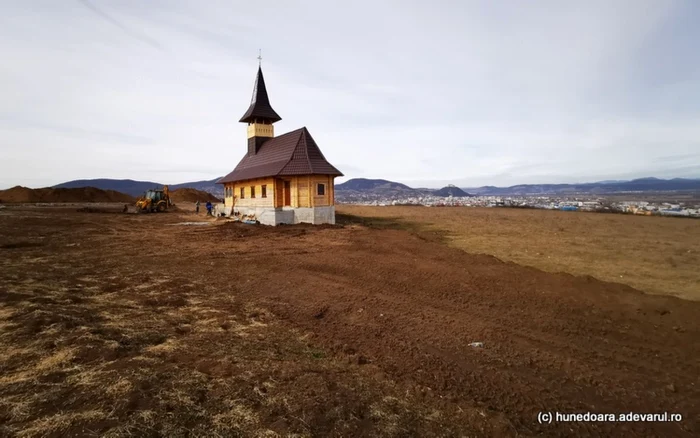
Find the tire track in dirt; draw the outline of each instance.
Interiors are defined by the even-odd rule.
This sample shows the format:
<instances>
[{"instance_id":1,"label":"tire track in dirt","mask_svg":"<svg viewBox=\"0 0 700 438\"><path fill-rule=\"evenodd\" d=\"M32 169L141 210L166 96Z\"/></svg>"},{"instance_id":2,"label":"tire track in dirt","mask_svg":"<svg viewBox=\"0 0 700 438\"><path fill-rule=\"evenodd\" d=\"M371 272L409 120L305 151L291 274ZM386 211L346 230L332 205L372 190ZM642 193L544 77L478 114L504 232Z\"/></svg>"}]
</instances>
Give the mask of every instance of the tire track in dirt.
<instances>
[{"instance_id":1,"label":"tire track in dirt","mask_svg":"<svg viewBox=\"0 0 700 438\"><path fill-rule=\"evenodd\" d=\"M550 274L483 256L474 256L431 243L419 242L407 233L390 231L357 232L355 247L326 258L310 261L287 256L284 276L274 275L257 286L267 305L293 323L312 331L319 341L332 345L352 345L352 349L367 355L395 378L434 388L446 396L505 413L519 431L527 433L551 433L553 429L563 433L570 428L599 434L652 431L668 436L698 429L692 414L697 413L699 392L695 384L699 366L691 357L700 357L697 345L691 340L700 333L694 316L698 306L677 299L644 295L626 286L562 274ZM684 425L656 423L649 425L572 424L542 427L534 423L538 410L555 410L574 412L685 412ZM272 285L286 282L296 286L280 293ZM315 310L327 306L323 319L313 318ZM484 349L468 347L471 341L485 341ZM685 396L679 396L668 386L684 388ZM358 253L357 247L373 249Z\"/></svg>"}]
</instances>

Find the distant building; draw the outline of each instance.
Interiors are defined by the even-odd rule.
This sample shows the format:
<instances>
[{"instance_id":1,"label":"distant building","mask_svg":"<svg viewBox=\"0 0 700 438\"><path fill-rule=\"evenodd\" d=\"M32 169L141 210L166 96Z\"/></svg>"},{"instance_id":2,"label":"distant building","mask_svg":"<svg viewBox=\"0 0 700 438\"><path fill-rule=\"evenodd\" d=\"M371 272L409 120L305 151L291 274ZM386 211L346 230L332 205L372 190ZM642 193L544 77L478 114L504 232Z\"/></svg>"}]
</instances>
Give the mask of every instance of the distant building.
<instances>
[{"instance_id":1,"label":"distant building","mask_svg":"<svg viewBox=\"0 0 700 438\"><path fill-rule=\"evenodd\" d=\"M281 119L270 104L261 68L259 68L250 106L239 122L247 123L248 151L232 172L220 179L218 183L224 185L226 213L251 217L266 225L290 224L302 222L316 224L335 223L334 178L344 175L327 161L306 127L275 137L273 124Z\"/></svg>"}]
</instances>

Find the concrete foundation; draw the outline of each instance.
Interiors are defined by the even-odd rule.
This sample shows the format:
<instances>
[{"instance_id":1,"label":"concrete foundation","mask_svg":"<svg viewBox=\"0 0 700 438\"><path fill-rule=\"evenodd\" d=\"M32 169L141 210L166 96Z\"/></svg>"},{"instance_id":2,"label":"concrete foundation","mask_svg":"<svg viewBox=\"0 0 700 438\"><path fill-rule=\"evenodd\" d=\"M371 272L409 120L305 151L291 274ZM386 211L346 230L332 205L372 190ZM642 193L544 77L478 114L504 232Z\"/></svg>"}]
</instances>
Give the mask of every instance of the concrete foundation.
<instances>
[{"instance_id":1,"label":"concrete foundation","mask_svg":"<svg viewBox=\"0 0 700 438\"><path fill-rule=\"evenodd\" d=\"M300 223L321 224L335 224L335 206L300 208L287 207L279 208L241 207L237 206L233 208L233 213L230 206L223 206L217 205L215 212L216 216L223 212L228 218L236 213L241 216L252 216L262 224L275 226L281 224L296 224Z\"/></svg>"}]
</instances>

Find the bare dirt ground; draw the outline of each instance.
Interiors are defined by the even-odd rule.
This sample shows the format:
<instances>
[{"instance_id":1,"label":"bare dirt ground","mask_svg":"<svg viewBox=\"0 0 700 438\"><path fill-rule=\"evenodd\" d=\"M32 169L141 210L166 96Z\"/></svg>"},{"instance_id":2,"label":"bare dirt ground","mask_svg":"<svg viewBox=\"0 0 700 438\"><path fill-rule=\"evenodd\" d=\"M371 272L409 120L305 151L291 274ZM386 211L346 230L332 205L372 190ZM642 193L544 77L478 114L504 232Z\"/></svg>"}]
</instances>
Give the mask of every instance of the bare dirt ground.
<instances>
[{"instance_id":1,"label":"bare dirt ground","mask_svg":"<svg viewBox=\"0 0 700 438\"><path fill-rule=\"evenodd\" d=\"M338 215L341 225L268 227L236 224L183 212L141 215L70 209L0 208L0 436L527 436L692 436L700 433L700 302L644 294L625 285L547 272L446 246L440 233L405 223ZM630 423L583 422L538 424L538 411L618 413L682 413L682 422ZM181 225L204 220L212 225Z\"/></svg>"},{"instance_id":2,"label":"bare dirt ground","mask_svg":"<svg viewBox=\"0 0 700 438\"><path fill-rule=\"evenodd\" d=\"M603 280L624 283L649 293L677 296L700 302L700 220L674 217L658 217L526 209L491 208L377 207L343 205L337 210L342 213L422 224L444 235L450 245L472 253L482 253L492 255L502 260L535 267L550 272L565 272L577 275L590 275Z\"/></svg>"}]
</instances>

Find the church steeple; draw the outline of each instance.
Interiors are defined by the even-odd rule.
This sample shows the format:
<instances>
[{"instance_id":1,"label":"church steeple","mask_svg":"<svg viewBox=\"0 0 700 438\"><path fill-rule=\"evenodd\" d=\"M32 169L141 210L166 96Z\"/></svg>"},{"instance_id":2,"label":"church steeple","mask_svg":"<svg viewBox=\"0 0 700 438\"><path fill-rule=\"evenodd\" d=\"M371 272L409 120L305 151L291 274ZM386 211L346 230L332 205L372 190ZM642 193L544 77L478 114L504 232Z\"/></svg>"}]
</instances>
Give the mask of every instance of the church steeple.
<instances>
[{"instance_id":1,"label":"church steeple","mask_svg":"<svg viewBox=\"0 0 700 438\"><path fill-rule=\"evenodd\" d=\"M263 143L269 139L274 137L274 123L282 119L274 110L270 104L260 64L258 71L252 97L250 106L246 112L240 120L240 122L248 124L247 132L248 136L248 155L256 155ZM261 61L261 55L257 58Z\"/></svg>"},{"instance_id":2,"label":"church steeple","mask_svg":"<svg viewBox=\"0 0 700 438\"><path fill-rule=\"evenodd\" d=\"M240 120L243 123L262 123L271 124L281 120L281 118L273 109L270 104L261 67L260 65L259 67L250 106L246 112Z\"/></svg>"}]
</instances>

